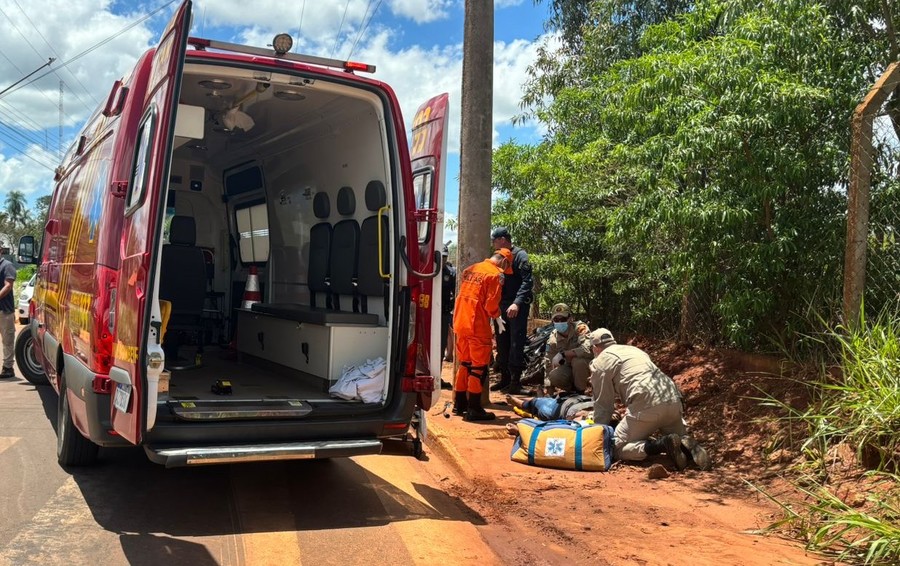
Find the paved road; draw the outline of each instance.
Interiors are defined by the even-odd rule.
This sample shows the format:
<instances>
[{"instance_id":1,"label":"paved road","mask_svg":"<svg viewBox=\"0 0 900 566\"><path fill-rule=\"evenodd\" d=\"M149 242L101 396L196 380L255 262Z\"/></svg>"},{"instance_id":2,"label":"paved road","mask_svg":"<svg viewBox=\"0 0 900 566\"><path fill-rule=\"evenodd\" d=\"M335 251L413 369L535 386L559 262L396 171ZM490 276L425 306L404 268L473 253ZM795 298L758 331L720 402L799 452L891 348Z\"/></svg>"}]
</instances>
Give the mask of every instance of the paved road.
<instances>
[{"instance_id":1,"label":"paved road","mask_svg":"<svg viewBox=\"0 0 900 566\"><path fill-rule=\"evenodd\" d=\"M485 520L440 489L449 474L435 457L425 463L408 456L405 445L390 446L386 455L324 461L284 462L167 470L149 462L141 449L101 450L101 461L95 468L64 470L56 463L54 425L57 396L50 387L34 387L21 379L0 381L0 565L39 564L167 565L320 564L501 564L478 533Z\"/></svg>"}]
</instances>

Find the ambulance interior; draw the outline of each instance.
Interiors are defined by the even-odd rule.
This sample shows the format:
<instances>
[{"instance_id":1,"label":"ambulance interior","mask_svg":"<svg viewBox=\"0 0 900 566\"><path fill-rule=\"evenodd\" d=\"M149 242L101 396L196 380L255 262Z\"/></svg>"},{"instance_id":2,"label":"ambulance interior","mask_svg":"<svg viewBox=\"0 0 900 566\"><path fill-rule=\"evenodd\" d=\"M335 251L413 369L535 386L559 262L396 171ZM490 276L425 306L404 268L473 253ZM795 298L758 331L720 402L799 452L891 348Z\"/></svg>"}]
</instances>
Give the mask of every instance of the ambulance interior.
<instances>
[{"instance_id":1,"label":"ambulance interior","mask_svg":"<svg viewBox=\"0 0 900 566\"><path fill-rule=\"evenodd\" d=\"M376 367L380 358L384 376L390 376L393 302L401 208L395 200L394 135L385 125L393 123L377 93L352 84L251 69L205 65L187 60L184 69L166 208L158 290L160 305L170 304L163 342L169 379L159 386L158 417L191 420L301 416L328 403L331 411L386 402L388 377L374 391L355 399L336 398L328 392L348 366Z\"/></svg>"}]
</instances>

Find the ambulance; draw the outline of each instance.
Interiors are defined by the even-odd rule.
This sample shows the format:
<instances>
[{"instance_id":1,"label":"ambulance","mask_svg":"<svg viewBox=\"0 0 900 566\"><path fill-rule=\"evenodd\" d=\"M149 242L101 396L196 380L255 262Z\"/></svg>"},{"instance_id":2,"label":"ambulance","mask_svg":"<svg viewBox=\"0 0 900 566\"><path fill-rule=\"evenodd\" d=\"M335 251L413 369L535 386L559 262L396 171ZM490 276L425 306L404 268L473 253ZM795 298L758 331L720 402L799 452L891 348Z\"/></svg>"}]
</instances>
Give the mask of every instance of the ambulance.
<instances>
[{"instance_id":1,"label":"ambulance","mask_svg":"<svg viewBox=\"0 0 900 566\"><path fill-rule=\"evenodd\" d=\"M438 95L418 108L409 141L397 97L389 86L370 77L375 66L293 53L289 35L277 35L269 49L190 37L191 0L182 2L157 45L140 58L131 72L113 85L105 101L88 120L56 171L55 187L43 237L26 236L19 241L19 260L38 264L30 323L26 378L50 383L58 393L57 453L62 466L91 465L101 448L142 446L151 460L168 467L258 461L341 457L379 453L387 438L411 439L418 454L441 363L438 336L441 292L434 279L440 271L448 95Z\"/></svg>"}]
</instances>

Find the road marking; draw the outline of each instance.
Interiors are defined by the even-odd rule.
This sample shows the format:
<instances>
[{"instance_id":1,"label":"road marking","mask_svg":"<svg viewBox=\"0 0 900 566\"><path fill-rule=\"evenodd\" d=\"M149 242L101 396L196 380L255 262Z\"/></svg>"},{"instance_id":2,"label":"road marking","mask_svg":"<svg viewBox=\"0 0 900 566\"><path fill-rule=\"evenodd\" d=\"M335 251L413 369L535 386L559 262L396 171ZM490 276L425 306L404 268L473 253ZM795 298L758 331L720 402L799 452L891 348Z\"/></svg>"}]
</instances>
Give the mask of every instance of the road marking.
<instances>
[{"instance_id":1,"label":"road marking","mask_svg":"<svg viewBox=\"0 0 900 566\"><path fill-rule=\"evenodd\" d=\"M22 437L0 437L0 453L2 453L6 450L11 447L19 441Z\"/></svg>"}]
</instances>

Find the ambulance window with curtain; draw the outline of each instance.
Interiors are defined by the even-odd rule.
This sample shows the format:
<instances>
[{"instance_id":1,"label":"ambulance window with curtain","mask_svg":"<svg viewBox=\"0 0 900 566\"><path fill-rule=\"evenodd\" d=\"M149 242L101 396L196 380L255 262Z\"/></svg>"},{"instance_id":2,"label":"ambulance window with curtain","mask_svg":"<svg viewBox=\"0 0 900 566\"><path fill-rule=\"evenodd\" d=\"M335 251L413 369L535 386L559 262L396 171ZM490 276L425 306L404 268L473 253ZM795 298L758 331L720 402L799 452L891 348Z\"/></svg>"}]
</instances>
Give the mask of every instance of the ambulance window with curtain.
<instances>
[{"instance_id":1,"label":"ambulance window with curtain","mask_svg":"<svg viewBox=\"0 0 900 566\"><path fill-rule=\"evenodd\" d=\"M267 262L269 254L269 229L266 205L264 202L235 209L235 216L236 225L239 237L238 244L241 262L246 264Z\"/></svg>"},{"instance_id":2,"label":"ambulance window with curtain","mask_svg":"<svg viewBox=\"0 0 900 566\"><path fill-rule=\"evenodd\" d=\"M425 169L414 173L413 182L413 186L416 208L419 211L426 209L433 209L433 171L430 169ZM431 224L426 221L418 221L418 240L420 244L428 241L430 234Z\"/></svg>"}]
</instances>

